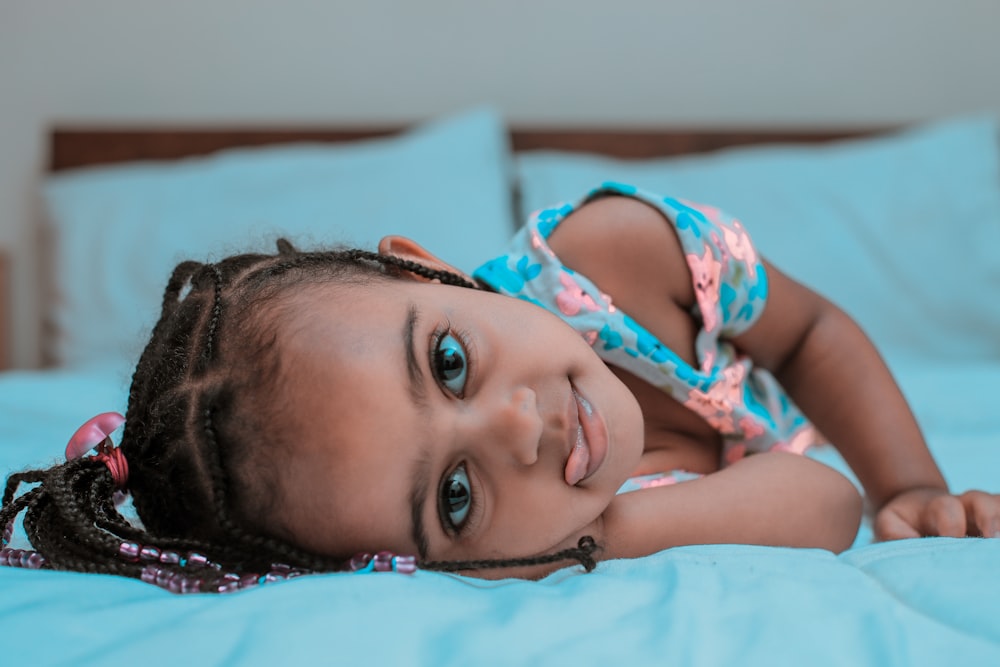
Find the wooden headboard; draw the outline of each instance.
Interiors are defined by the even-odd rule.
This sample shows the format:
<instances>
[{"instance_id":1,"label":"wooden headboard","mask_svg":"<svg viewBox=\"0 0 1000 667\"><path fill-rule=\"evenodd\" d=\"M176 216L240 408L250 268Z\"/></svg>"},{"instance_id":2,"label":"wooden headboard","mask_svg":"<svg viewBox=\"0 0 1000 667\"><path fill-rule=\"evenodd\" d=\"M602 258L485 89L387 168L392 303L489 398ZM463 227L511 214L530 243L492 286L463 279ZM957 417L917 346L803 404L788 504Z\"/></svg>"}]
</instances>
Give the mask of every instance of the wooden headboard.
<instances>
[{"instance_id":1,"label":"wooden headboard","mask_svg":"<svg viewBox=\"0 0 1000 667\"><path fill-rule=\"evenodd\" d=\"M401 127L337 128L286 128L158 127L63 126L52 129L49 168L54 171L86 166L140 160L167 159L206 154L226 148L309 141L342 142L389 135L399 131ZM514 150L550 149L599 153L619 158L636 159L705 152L731 146L779 142L814 143L871 134L888 128L797 130L744 130L664 129L651 128L611 129L604 127L564 129L519 128L511 130L511 144Z\"/></svg>"}]
</instances>

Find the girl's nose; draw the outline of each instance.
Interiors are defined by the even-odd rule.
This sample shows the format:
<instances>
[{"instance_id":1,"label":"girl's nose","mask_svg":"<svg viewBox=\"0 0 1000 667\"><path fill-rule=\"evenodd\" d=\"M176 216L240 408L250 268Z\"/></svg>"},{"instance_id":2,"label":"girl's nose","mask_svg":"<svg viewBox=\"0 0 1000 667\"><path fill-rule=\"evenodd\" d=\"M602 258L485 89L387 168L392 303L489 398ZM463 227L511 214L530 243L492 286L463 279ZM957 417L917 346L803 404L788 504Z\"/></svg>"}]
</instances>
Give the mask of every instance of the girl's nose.
<instances>
[{"instance_id":1,"label":"girl's nose","mask_svg":"<svg viewBox=\"0 0 1000 667\"><path fill-rule=\"evenodd\" d=\"M538 459L538 451L543 429L543 421L538 411L535 392L527 387L518 387L504 397L499 397L482 407L481 419L476 437L479 443L493 450L494 454L509 455L520 465L533 465Z\"/></svg>"}]
</instances>

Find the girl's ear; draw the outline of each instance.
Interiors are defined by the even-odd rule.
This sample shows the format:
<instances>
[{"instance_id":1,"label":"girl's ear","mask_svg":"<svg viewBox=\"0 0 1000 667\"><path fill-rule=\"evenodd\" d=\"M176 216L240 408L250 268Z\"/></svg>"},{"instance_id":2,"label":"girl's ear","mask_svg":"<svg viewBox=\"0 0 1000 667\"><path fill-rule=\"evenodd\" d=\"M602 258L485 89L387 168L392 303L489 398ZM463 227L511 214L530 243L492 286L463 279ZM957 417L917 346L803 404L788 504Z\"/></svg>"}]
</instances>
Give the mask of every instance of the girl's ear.
<instances>
[{"instance_id":1,"label":"girl's ear","mask_svg":"<svg viewBox=\"0 0 1000 667\"><path fill-rule=\"evenodd\" d=\"M378 245L378 254L394 256L419 263L432 269L450 272L460 275L472 282L472 278L459 269L445 262L411 239L400 236L386 236L381 239Z\"/></svg>"}]
</instances>

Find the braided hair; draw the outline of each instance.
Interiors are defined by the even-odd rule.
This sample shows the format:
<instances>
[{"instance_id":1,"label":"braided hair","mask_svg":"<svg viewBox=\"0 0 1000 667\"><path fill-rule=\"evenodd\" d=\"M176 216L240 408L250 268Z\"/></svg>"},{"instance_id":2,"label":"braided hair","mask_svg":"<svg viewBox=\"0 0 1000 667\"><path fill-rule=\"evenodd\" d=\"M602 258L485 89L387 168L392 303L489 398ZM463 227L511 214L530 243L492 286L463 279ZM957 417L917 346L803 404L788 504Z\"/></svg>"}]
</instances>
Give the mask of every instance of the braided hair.
<instances>
[{"instance_id":1,"label":"braided hair","mask_svg":"<svg viewBox=\"0 0 1000 667\"><path fill-rule=\"evenodd\" d=\"M78 458L49 468L10 474L4 491L0 525L5 527L0 564L113 574L139 578L177 592L223 592L304 573L358 569L358 561L313 553L268 533L259 522L275 510L265 504L276 495L277 480L265 457L286 444L267 418L281 410L283 371L276 343L283 296L296 286L331 282L366 283L403 277L406 272L454 286L481 288L463 276L393 256L358 250L299 251L282 238L275 254L236 254L211 265L186 260L175 268L165 288L160 316L133 373L121 449L129 468L128 489L142 528L125 519L117 509L115 484L106 465L95 457ZM576 547L534 557L492 560L420 562L421 569L456 571L549 564L575 558L589 572L594 566L595 541L585 536ZM15 519L23 512L23 526L34 551L7 548ZM18 496L20 484L36 485Z\"/></svg>"}]
</instances>

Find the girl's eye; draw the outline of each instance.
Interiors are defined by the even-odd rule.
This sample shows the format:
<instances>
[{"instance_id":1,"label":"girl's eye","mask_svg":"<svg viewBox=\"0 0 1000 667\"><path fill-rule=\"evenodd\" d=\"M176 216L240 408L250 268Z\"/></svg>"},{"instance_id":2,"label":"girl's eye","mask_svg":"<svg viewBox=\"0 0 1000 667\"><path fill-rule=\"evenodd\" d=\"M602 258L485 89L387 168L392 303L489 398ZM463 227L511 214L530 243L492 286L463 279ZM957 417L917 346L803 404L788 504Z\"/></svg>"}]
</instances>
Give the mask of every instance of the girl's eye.
<instances>
[{"instance_id":1,"label":"girl's eye","mask_svg":"<svg viewBox=\"0 0 1000 667\"><path fill-rule=\"evenodd\" d=\"M434 371L440 383L452 393L459 397L463 396L467 379L468 362L466 351L460 342L450 333L445 333L438 341L433 352Z\"/></svg>"},{"instance_id":2,"label":"girl's eye","mask_svg":"<svg viewBox=\"0 0 1000 667\"><path fill-rule=\"evenodd\" d=\"M464 462L446 476L441 487L439 500L441 516L447 528L454 532L460 532L468 516L472 502L471 488Z\"/></svg>"}]
</instances>

